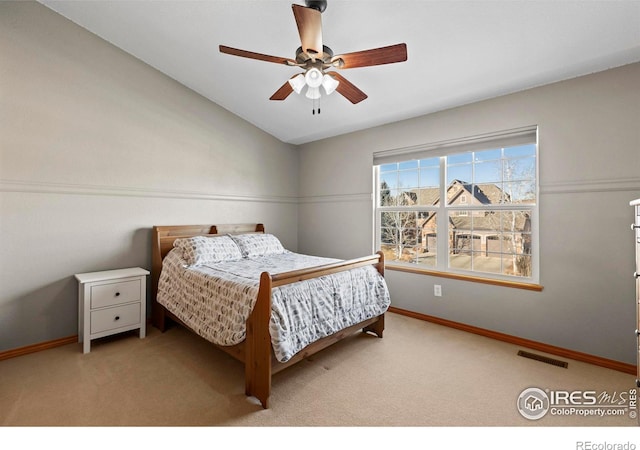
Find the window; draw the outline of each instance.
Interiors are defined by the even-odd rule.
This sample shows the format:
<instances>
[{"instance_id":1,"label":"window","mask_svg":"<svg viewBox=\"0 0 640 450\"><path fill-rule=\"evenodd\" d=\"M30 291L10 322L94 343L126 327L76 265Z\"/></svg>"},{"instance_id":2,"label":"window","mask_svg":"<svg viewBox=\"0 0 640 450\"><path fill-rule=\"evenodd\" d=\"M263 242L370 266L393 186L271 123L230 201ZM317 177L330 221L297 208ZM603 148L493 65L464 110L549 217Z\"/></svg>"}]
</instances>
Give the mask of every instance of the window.
<instances>
[{"instance_id":1,"label":"window","mask_svg":"<svg viewBox=\"0 0 640 450\"><path fill-rule=\"evenodd\" d=\"M526 128L461 140L373 154L377 194L375 213L377 247L383 251L388 264L516 281L538 283L537 225L538 219L537 156L537 128Z\"/></svg>"}]
</instances>

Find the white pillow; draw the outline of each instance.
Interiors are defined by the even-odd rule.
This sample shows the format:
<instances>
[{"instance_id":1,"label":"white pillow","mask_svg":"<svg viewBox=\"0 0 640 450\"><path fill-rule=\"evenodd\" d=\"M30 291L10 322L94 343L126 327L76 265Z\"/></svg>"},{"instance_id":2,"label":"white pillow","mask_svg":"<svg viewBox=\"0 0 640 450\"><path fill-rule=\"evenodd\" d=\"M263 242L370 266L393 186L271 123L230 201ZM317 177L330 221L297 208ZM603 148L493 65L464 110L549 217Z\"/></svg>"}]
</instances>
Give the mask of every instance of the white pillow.
<instances>
[{"instance_id":1,"label":"white pillow","mask_svg":"<svg viewBox=\"0 0 640 450\"><path fill-rule=\"evenodd\" d=\"M174 247L181 249L183 258L189 266L195 266L225 261L242 259L242 253L236 242L226 235L218 236L196 236L188 238L179 238L174 241Z\"/></svg>"},{"instance_id":2,"label":"white pillow","mask_svg":"<svg viewBox=\"0 0 640 450\"><path fill-rule=\"evenodd\" d=\"M271 234L259 233L251 233L249 234L231 235L231 237L237 244L241 251L243 256L248 258L260 256L264 256L274 254L281 254L287 252L277 237Z\"/></svg>"}]
</instances>

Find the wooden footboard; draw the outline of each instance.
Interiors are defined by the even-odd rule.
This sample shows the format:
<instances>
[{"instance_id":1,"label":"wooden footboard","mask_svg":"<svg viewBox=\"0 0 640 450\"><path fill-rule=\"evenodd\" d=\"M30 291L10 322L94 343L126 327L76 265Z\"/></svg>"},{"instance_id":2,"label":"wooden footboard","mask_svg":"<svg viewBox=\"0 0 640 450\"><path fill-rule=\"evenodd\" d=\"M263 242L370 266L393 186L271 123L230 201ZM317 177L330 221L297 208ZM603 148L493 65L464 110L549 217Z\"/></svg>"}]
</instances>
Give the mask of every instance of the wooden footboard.
<instances>
[{"instance_id":1,"label":"wooden footboard","mask_svg":"<svg viewBox=\"0 0 640 450\"><path fill-rule=\"evenodd\" d=\"M369 265L374 265L380 274L384 276L384 256L381 251L374 255L311 268L271 275L265 271L261 276L258 297L252 313L247 321L247 332L245 344L246 359L245 364L245 393L258 399L264 408L268 408L271 385L271 375L282 369L323 349L360 329L373 332L381 338L384 330L384 315L373 318L326 337L308 346L285 364L277 362L273 356L269 328L271 309L271 297L273 288L301 281L333 274Z\"/></svg>"},{"instance_id":2,"label":"wooden footboard","mask_svg":"<svg viewBox=\"0 0 640 450\"><path fill-rule=\"evenodd\" d=\"M367 320L326 337L309 345L285 363L278 362L273 351L269 329L271 310L271 297L273 288L301 281L328 275L369 265L374 265L379 273L384 276L384 256L381 251L373 255L311 268L272 275L266 272L261 274L259 290L255 306L246 323L246 340L235 346L216 346L245 364L245 393L258 399L264 408L268 408L271 389L271 378L273 374L331 345L361 329L366 332L372 332L381 338L384 330L384 314ZM198 225L176 226L153 226L152 261L152 324L164 332L167 320L169 318L182 323L156 301L157 290L163 259L173 247L175 239L192 236L255 232L264 232L264 226L260 223L246 225Z\"/></svg>"}]
</instances>

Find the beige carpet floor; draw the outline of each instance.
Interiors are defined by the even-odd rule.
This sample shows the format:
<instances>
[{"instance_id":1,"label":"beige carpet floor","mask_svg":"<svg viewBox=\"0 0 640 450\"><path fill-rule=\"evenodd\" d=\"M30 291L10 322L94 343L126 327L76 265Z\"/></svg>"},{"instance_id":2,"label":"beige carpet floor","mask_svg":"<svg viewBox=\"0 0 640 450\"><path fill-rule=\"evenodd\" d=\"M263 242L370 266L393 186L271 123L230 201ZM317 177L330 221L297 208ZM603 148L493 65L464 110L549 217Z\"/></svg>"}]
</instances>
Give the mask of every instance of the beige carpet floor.
<instances>
[{"instance_id":1,"label":"beige carpet floor","mask_svg":"<svg viewBox=\"0 0 640 450\"><path fill-rule=\"evenodd\" d=\"M81 344L72 344L11 359L0 361L0 425L7 427L111 426L178 427L471 427L637 427L637 421L628 416L586 417L575 415L555 416L548 414L540 420L528 420L520 414L516 406L519 395L525 388L536 387L545 390L591 391L624 394L635 387L635 378L631 375L567 359L568 369L517 356L517 346L388 312L384 339L359 333L274 376L270 409L264 411L254 399L244 396L243 365L178 325L163 333L149 326L147 338L140 340L134 332L94 341L90 354L82 354Z\"/></svg>"}]
</instances>

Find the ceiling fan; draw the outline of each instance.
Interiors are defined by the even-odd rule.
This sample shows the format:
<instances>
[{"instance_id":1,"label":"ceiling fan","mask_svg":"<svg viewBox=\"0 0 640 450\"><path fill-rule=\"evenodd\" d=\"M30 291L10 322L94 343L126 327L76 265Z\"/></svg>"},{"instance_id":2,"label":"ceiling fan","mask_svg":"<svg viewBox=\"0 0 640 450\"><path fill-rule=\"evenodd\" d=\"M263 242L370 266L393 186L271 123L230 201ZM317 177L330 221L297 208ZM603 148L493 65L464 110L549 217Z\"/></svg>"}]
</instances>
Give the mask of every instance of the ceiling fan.
<instances>
[{"instance_id":1,"label":"ceiling fan","mask_svg":"<svg viewBox=\"0 0 640 450\"><path fill-rule=\"evenodd\" d=\"M292 8L302 45L297 49L295 59L273 56L220 45L219 51L226 54L301 68L303 72L295 75L286 82L271 96L269 100L284 100L294 91L299 94L306 87L306 97L315 100L320 98L320 85L328 95L335 90L355 105L366 99L367 95L340 74L330 69L348 69L402 62L407 60L407 51L405 43L378 48L337 55L323 43L321 13L325 11L327 4L326 0L305 0L306 7L294 4Z\"/></svg>"}]
</instances>

